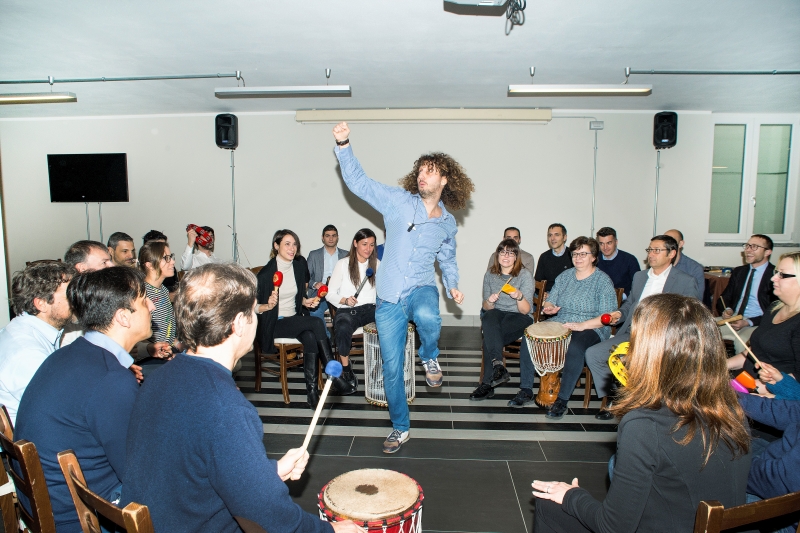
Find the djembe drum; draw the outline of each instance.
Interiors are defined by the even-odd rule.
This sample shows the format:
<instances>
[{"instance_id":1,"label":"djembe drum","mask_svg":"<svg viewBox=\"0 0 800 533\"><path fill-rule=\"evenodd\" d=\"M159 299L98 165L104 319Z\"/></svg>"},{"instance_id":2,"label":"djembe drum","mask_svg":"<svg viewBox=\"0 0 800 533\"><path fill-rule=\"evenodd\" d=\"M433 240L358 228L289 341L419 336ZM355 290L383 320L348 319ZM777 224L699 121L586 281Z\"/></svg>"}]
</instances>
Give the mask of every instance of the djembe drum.
<instances>
[{"instance_id":1,"label":"djembe drum","mask_svg":"<svg viewBox=\"0 0 800 533\"><path fill-rule=\"evenodd\" d=\"M388 403L385 395L382 366L383 364L377 328L375 323L371 323L363 327L365 368L364 380L365 384L365 398L368 403L378 406L387 407ZM413 326L409 323L406 337L404 364L404 383L407 401L410 405L415 398L414 354L415 346L415 331Z\"/></svg>"},{"instance_id":2,"label":"djembe drum","mask_svg":"<svg viewBox=\"0 0 800 533\"><path fill-rule=\"evenodd\" d=\"M422 529L422 504L424 497L421 486L411 477L395 471L380 469L362 469L345 473L335 478L322 488L318 496L318 505L321 519L331 522L350 520L371 532L392 533L420 533Z\"/></svg>"},{"instance_id":3,"label":"djembe drum","mask_svg":"<svg viewBox=\"0 0 800 533\"><path fill-rule=\"evenodd\" d=\"M535 370L540 375L540 385L535 400L536 404L542 407L550 407L557 398L560 388L559 371L563 368L566 354L571 338L571 331L558 322L546 321L532 324L525 331L525 337Z\"/></svg>"}]
</instances>

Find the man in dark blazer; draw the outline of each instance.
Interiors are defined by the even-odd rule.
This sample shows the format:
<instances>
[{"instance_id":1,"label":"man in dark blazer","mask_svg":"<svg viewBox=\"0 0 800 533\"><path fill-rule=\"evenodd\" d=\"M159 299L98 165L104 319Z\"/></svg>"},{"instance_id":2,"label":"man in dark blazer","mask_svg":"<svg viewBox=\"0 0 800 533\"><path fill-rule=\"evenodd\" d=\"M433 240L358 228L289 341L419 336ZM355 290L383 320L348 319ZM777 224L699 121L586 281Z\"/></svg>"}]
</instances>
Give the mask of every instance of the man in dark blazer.
<instances>
[{"instance_id":1,"label":"man in dark blazer","mask_svg":"<svg viewBox=\"0 0 800 533\"><path fill-rule=\"evenodd\" d=\"M323 228L322 237L323 247L310 252L307 259L310 276L307 297L317 296L317 289L322 285L326 284L336 263L341 259L348 256L349 252L337 247L339 239L337 227L329 224ZM322 298L318 307L311 311L311 315L324 320L324 314L327 309L327 301ZM326 327L326 331L330 339L330 330Z\"/></svg>"},{"instance_id":2,"label":"man in dark blazer","mask_svg":"<svg viewBox=\"0 0 800 533\"><path fill-rule=\"evenodd\" d=\"M721 295L720 301L714 303L725 318L740 314L745 318L730 323L733 329L737 331L742 340L746 342L759 324L763 315L777 298L774 294L771 279L774 274L774 265L769 262L773 247L773 240L766 235L754 234L743 247L746 264L735 268L732 272L729 283ZM727 326L723 325L720 330L724 339L733 340L735 345L736 353L741 353L746 349Z\"/></svg>"},{"instance_id":3,"label":"man in dark blazer","mask_svg":"<svg viewBox=\"0 0 800 533\"><path fill-rule=\"evenodd\" d=\"M637 272L633 277L631 293L618 310L611 313L612 325L624 322L614 337L593 346L586 351L586 363L592 373L598 397L602 398L610 394L613 382L608 359L613 346L629 340L633 313L641 300L653 294L672 293L697 298L697 281L691 276L673 266L677 254L678 242L668 235L659 235L651 239L648 251L649 270ZM601 420L609 420L614 417L606 410L601 410L595 417Z\"/></svg>"}]
</instances>

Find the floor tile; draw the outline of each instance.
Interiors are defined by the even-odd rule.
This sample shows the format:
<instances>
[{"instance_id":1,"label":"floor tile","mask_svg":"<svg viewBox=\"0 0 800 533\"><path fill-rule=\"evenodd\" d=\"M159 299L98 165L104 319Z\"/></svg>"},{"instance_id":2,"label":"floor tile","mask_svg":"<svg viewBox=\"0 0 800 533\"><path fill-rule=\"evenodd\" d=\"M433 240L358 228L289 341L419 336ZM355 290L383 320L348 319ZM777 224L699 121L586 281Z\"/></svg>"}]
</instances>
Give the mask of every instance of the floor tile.
<instances>
[{"instance_id":1,"label":"floor tile","mask_svg":"<svg viewBox=\"0 0 800 533\"><path fill-rule=\"evenodd\" d=\"M316 436L312 436L308 449L310 455L334 455L347 456L353 443L354 437L346 436ZM279 457L286 453L289 449L301 447L305 434L299 435L273 433L269 433L264 435L263 439L266 451L270 454L278 454Z\"/></svg>"},{"instance_id":2,"label":"floor tile","mask_svg":"<svg viewBox=\"0 0 800 533\"><path fill-rule=\"evenodd\" d=\"M547 461L568 461L591 462L608 462L612 454L616 453L616 442L552 442L542 441L540 444Z\"/></svg>"},{"instance_id":3,"label":"floor tile","mask_svg":"<svg viewBox=\"0 0 800 533\"><path fill-rule=\"evenodd\" d=\"M428 458L484 460L493 461L515 459L513 460L544 461L546 457L537 441L527 442L480 440L422 439L416 439L412 429L411 438L394 456L408 458ZM382 449L383 439L379 438L356 437L349 452L349 456L383 456Z\"/></svg>"}]
</instances>

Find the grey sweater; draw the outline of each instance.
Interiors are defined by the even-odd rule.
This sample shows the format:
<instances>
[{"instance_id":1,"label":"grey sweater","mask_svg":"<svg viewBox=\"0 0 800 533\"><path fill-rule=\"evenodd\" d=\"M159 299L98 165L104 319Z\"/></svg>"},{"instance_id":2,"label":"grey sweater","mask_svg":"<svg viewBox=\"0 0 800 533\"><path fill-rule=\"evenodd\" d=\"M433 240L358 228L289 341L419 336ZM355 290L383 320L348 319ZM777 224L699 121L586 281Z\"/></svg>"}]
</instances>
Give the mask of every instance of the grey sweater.
<instances>
[{"instance_id":1,"label":"grey sweater","mask_svg":"<svg viewBox=\"0 0 800 533\"><path fill-rule=\"evenodd\" d=\"M494 308L501 311L510 312L519 312L516 300L505 293L500 291L501 287L509 280L510 276L501 274L492 274L489 270L484 274L483 287L483 299L486 300L491 294L500 292L499 299L496 301ZM525 300L531 305L531 312L527 313L532 316L533 306L533 298L534 284L532 274L529 270L522 268L518 276L511 278L511 286L521 291Z\"/></svg>"}]
</instances>

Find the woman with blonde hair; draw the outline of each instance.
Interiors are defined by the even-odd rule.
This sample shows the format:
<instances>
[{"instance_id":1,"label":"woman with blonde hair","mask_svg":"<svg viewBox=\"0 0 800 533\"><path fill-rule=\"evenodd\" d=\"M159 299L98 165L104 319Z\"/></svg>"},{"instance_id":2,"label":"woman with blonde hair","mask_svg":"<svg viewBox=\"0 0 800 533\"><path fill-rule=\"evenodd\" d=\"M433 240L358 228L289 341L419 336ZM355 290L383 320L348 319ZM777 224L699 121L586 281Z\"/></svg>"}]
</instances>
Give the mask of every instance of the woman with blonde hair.
<instances>
[{"instance_id":1,"label":"woman with blonde hair","mask_svg":"<svg viewBox=\"0 0 800 533\"><path fill-rule=\"evenodd\" d=\"M727 508L745 503L745 493L750 465L750 439L744 413L729 382L724 345L712 314L696 299L673 294L657 294L644 299L633 314L630 345L626 359L628 374L627 386L621 389L618 400L610 410L620 420L612 479L606 499L601 502L579 487L577 477L572 483L535 481L532 485L537 498L534 530L538 533L561 532L621 532L691 531L699 501L716 499Z\"/></svg>"}]
</instances>

